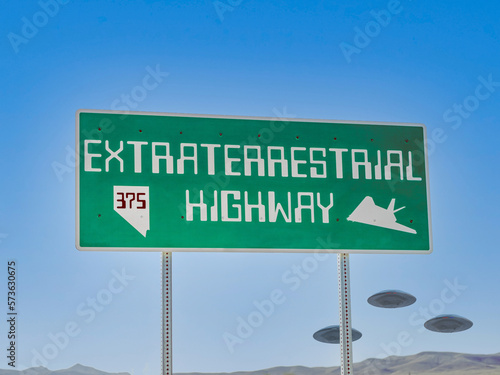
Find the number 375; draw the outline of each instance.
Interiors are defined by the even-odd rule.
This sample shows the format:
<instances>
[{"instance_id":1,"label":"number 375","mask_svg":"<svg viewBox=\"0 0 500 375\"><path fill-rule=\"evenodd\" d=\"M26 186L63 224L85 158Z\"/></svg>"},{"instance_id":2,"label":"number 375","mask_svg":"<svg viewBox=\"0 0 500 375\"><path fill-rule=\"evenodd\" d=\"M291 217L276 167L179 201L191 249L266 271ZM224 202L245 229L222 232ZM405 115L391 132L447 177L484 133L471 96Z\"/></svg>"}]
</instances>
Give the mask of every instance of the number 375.
<instances>
[{"instance_id":1,"label":"number 375","mask_svg":"<svg viewBox=\"0 0 500 375\"><path fill-rule=\"evenodd\" d=\"M132 204L135 200L136 204L136 208L139 209L146 209L146 203L145 199L140 198L145 196L145 193L136 193L130 192L126 193L122 192L118 192L117 195L117 201L119 204L117 207L117 209L133 208Z\"/></svg>"}]
</instances>

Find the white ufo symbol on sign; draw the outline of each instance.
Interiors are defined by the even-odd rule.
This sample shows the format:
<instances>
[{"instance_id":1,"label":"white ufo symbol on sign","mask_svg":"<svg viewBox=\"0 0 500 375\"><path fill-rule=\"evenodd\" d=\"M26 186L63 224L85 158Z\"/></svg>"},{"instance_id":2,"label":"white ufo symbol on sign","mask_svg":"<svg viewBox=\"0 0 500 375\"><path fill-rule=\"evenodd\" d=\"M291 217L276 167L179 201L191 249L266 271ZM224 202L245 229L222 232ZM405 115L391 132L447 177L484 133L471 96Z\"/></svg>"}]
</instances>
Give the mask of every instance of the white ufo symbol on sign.
<instances>
[{"instance_id":1,"label":"white ufo symbol on sign","mask_svg":"<svg viewBox=\"0 0 500 375\"><path fill-rule=\"evenodd\" d=\"M410 228L396 222L395 213L405 208L405 206L394 210L395 202L395 198L392 199L387 209L375 205L373 198L367 195L346 220L385 228L414 234L418 233L414 229Z\"/></svg>"}]
</instances>

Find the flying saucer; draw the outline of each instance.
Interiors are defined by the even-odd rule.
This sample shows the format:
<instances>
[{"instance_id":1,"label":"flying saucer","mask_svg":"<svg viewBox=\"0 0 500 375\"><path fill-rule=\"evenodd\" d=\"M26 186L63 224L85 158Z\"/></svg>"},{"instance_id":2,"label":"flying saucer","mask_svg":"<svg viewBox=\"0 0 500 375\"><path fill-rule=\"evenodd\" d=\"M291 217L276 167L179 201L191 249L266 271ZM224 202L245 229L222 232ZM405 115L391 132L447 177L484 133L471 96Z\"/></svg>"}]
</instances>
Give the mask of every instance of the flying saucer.
<instances>
[{"instance_id":1,"label":"flying saucer","mask_svg":"<svg viewBox=\"0 0 500 375\"><path fill-rule=\"evenodd\" d=\"M473 323L469 320L463 317L457 315L453 315L441 315L431 319L424 323L424 327L431 331L443 333L452 333L457 332L464 331L472 327Z\"/></svg>"},{"instance_id":2,"label":"flying saucer","mask_svg":"<svg viewBox=\"0 0 500 375\"><path fill-rule=\"evenodd\" d=\"M340 342L340 330L338 325L332 325L334 326L329 326L318 331L313 334L313 338L319 341L324 343L339 344ZM362 337L362 333L355 329L352 329L352 341L356 341Z\"/></svg>"},{"instance_id":3,"label":"flying saucer","mask_svg":"<svg viewBox=\"0 0 500 375\"><path fill-rule=\"evenodd\" d=\"M399 308L408 306L412 304L416 301L416 298L410 294L399 290L385 290L375 294L368 298L368 303L376 307L387 308Z\"/></svg>"}]
</instances>

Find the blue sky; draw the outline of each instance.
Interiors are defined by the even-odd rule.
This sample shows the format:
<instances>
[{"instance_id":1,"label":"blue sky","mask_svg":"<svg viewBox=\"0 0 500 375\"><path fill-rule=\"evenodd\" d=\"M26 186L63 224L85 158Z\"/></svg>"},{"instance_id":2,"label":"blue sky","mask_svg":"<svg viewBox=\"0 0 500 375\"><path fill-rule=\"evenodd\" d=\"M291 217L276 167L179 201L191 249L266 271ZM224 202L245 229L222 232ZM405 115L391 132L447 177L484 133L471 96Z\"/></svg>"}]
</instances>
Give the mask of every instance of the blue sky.
<instances>
[{"instance_id":1,"label":"blue sky","mask_svg":"<svg viewBox=\"0 0 500 375\"><path fill-rule=\"evenodd\" d=\"M109 109L127 104L132 110L145 111L255 116L285 115L300 118L422 123L428 128L434 251L431 255L351 255L353 326L364 334L354 347L354 361L394 354L408 355L424 351L450 351L487 354L500 352L498 339L500 304L494 297L500 281L498 270L499 175L500 29L498 18L500 5L490 1L282 1L59 1L41 1L5 4L0 31L1 107L0 168L0 256L3 266L0 301L6 301L6 262L15 258L18 270L18 363L21 368L42 364L51 369L66 368L79 363L107 371L147 374L159 373L161 304L160 253L78 252L74 246L74 120L77 109ZM294 290L282 278L295 265L310 262L312 254L175 253L173 281L174 372L253 370L282 365L330 366L339 364L339 347L314 342L311 334L325 326L338 323L336 256L317 262L317 268ZM240 321L256 310L254 302L268 299L275 289L283 293L283 303L231 352L223 339L224 332L235 334ZM441 335L420 329L425 316L438 313L456 313L474 321L473 329L457 334ZM379 310L365 303L370 294L389 288L403 289L417 296L416 304L405 309ZM124 95L131 95L150 69L162 71L156 87L140 100L124 104ZM0 335L1 347L7 346L7 326L4 321ZM92 298L100 298L108 304L92 307ZM63 340L65 330L74 335ZM0 367L8 368L5 357Z\"/></svg>"}]
</instances>

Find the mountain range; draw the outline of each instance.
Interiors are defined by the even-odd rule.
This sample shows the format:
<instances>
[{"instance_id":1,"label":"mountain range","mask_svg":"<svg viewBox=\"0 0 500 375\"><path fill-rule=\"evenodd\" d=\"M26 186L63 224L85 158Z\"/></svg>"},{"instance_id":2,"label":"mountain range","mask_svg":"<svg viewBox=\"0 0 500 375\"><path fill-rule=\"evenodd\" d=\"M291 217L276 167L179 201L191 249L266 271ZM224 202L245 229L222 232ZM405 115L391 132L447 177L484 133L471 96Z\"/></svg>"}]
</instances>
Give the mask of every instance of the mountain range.
<instances>
[{"instance_id":1,"label":"mountain range","mask_svg":"<svg viewBox=\"0 0 500 375\"><path fill-rule=\"evenodd\" d=\"M406 356L390 356L383 359L367 359L353 365L353 374L358 375L495 375L500 375L500 353L488 355L468 354L445 352L423 352L418 354ZM246 371L227 373L210 373L210 375L340 375L340 367L335 367L282 366L250 372ZM19 371L19 370L0 369L0 375L131 375L127 373L109 373L85 366L77 364L70 368L58 370L50 370L44 367L37 367ZM208 373L176 373L176 375L208 375Z\"/></svg>"}]
</instances>

